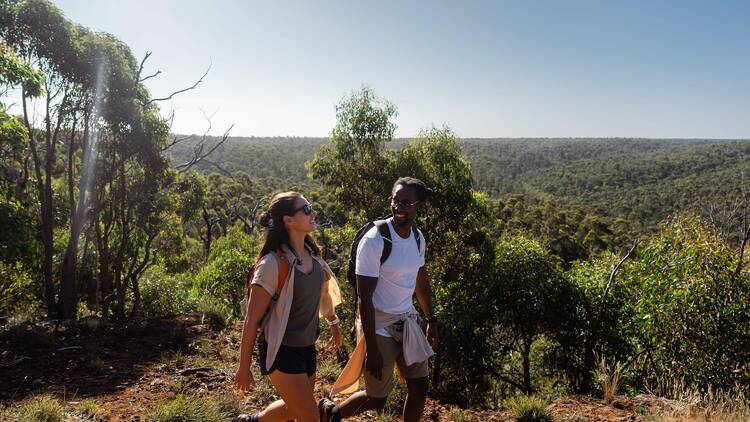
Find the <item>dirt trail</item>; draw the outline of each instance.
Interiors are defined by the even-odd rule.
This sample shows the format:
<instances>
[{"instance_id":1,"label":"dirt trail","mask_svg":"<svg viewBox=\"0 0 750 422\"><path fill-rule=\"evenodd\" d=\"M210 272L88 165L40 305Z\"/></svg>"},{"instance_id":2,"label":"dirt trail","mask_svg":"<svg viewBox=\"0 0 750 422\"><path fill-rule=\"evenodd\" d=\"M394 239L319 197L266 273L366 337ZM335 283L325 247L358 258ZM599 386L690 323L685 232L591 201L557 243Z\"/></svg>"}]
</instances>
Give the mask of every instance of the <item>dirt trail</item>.
<instances>
[{"instance_id":1,"label":"dirt trail","mask_svg":"<svg viewBox=\"0 0 750 422\"><path fill-rule=\"evenodd\" d=\"M0 338L0 401L6 405L16 404L27 398L42 394L53 394L73 406L84 399L92 399L103 409L110 421L143 421L145 414L159 404L174 399L180 392L203 396L233 398L239 406L247 411L259 409L274 397L270 388L262 388L250 395L239 396L232 390L232 379L238 346L239 330L227 330L218 333L201 323L200 315L186 315L174 319L110 324L100 324L93 320L68 325L49 323L17 327ZM645 406L626 399L609 406L591 397L566 397L555 400L550 407L557 421L645 421L634 409ZM463 409L429 400L425 412L425 421L513 421L509 412ZM336 366L326 376L321 369L316 389L320 395L329 389ZM378 421L373 413L349 420L360 421ZM321 351L321 361L337 359L331 351Z\"/></svg>"}]
</instances>

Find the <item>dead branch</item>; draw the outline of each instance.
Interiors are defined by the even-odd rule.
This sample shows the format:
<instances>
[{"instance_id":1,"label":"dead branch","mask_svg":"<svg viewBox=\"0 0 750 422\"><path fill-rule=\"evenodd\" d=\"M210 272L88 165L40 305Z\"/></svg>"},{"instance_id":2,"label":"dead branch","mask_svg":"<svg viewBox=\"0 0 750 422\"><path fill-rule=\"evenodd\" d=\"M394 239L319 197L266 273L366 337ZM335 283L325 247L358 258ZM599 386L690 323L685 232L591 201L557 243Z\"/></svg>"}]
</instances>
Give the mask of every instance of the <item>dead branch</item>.
<instances>
[{"instance_id":1,"label":"dead branch","mask_svg":"<svg viewBox=\"0 0 750 422\"><path fill-rule=\"evenodd\" d=\"M176 145L186 140L192 139L195 136L191 135L187 135L189 136L178 137L180 136L174 136L172 140L169 144L162 148L162 152L163 152Z\"/></svg>"},{"instance_id":2,"label":"dead branch","mask_svg":"<svg viewBox=\"0 0 750 422\"><path fill-rule=\"evenodd\" d=\"M252 226L254 229L257 225L257 217L259 209L261 205L267 198L267 196L264 196L258 199L257 198L255 205L252 210L251 214L252 218Z\"/></svg>"},{"instance_id":3,"label":"dead branch","mask_svg":"<svg viewBox=\"0 0 750 422\"><path fill-rule=\"evenodd\" d=\"M139 83L140 81L141 83L149 79L157 76L162 73L161 70L157 70L155 73L145 77L141 79L139 79Z\"/></svg>"},{"instance_id":4,"label":"dead branch","mask_svg":"<svg viewBox=\"0 0 750 422\"><path fill-rule=\"evenodd\" d=\"M196 164L204 160L222 145L226 142L229 136L229 132L233 129L234 123L224 132L221 140L211 147L208 151L204 152L205 144L205 140L207 136L207 133L203 135L201 142L194 149L193 157L188 161L175 167L179 173L183 173L187 171Z\"/></svg>"},{"instance_id":5,"label":"dead branch","mask_svg":"<svg viewBox=\"0 0 750 422\"><path fill-rule=\"evenodd\" d=\"M141 62L138 69L135 80L140 82L140 76L143 70L145 62L149 58L152 53L151 51L147 52L146 53Z\"/></svg>"},{"instance_id":6,"label":"dead branch","mask_svg":"<svg viewBox=\"0 0 750 422\"><path fill-rule=\"evenodd\" d=\"M214 162L207 159L203 159L204 162L213 166L222 173L222 174L231 179L234 180L234 176L228 171L222 167L217 163Z\"/></svg>"},{"instance_id":7,"label":"dead branch","mask_svg":"<svg viewBox=\"0 0 750 422\"><path fill-rule=\"evenodd\" d=\"M627 253L618 263L613 269L611 273L608 281L602 294L602 299L604 299L608 294L615 280L616 275L623 263L628 259L635 249L638 243L637 239L633 244L633 245Z\"/></svg>"},{"instance_id":8,"label":"dead branch","mask_svg":"<svg viewBox=\"0 0 750 422\"><path fill-rule=\"evenodd\" d=\"M156 102L169 100L173 98L174 96L187 91L195 89L199 84L203 82L204 79L208 74L212 66L212 61L204 73L192 86L178 90L166 97L158 98L154 98L148 101L146 104L150 104Z\"/></svg>"}]
</instances>

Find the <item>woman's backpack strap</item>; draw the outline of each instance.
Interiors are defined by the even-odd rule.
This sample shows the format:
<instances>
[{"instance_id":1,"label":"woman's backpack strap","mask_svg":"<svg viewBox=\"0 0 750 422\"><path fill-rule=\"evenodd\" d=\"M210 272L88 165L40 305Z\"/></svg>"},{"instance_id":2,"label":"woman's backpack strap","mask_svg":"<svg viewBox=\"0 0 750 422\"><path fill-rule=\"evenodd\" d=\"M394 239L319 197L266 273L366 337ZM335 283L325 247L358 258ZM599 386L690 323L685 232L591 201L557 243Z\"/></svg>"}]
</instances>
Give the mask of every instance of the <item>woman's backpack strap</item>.
<instances>
[{"instance_id":1,"label":"woman's backpack strap","mask_svg":"<svg viewBox=\"0 0 750 422\"><path fill-rule=\"evenodd\" d=\"M274 301L278 300L280 293L283 288L285 284L289 274L290 268L289 262L284 251L281 248L276 251L277 260L278 264L278 277L277 288L275 293L272 297L273 302Z\"/></svg>"}]
</instances>

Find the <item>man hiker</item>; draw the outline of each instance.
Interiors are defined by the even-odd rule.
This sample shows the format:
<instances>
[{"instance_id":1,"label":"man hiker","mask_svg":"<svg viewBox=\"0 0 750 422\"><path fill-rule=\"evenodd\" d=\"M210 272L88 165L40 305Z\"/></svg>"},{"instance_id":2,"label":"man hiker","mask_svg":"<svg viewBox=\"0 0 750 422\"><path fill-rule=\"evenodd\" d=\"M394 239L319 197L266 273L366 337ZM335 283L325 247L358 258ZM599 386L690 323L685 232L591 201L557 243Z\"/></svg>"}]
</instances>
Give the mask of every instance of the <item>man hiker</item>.
<instances>
[{"instance_id":1,"label":"man hiker","mask_svg":"<svg viewBox=\"0 0 750 422\"><path fill-rule=\"evenodd\" d=\"M403 422L418 422L423 412L428 388L428 359L438 345L437 321L432 306L431 289L425 266L425 238L413 225L416 215L433 192L423 182L415 178L403 177L396 181L392 190L391 205L392 217L379 222L365 233L356 247L356 273L357 289L361 302L359 309L361 324L358 328L357 345L346 367L332 388L332 393L351 393L357 390L359 376L364 368L365 390L356 392L337 406L328 399L321 400L318 407L323 420L336 422L368 410L381 411L393 386L393 368L395 363L406 382L408 392L403 411ZM426 337L419 324L419 316L413 304L414 293L428 323ZM382 260L386 242L391 242L390 251L386 259Z\"/></svg>"}]
</instances>

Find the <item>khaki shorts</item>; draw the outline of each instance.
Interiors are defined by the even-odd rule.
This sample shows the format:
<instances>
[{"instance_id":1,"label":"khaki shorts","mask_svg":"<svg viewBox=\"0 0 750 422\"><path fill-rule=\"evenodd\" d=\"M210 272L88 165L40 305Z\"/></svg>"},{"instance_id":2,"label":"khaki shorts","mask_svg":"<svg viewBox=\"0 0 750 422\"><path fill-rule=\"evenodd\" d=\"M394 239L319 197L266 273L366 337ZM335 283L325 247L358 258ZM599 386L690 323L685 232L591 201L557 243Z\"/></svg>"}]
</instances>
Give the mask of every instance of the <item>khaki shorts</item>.
<instances>
[{"instance_id":1,"label":"khaki shorts","mask_svg":"<svg viewBox=\"0 0 750 422\"><path fill-rule=\"evenodd\" d=\"M404 379L414 379L427 377L429 372L428 361L418 362L407 367L403 357L401 339L402 341L403 331L398 331L391 326L387 328L388 332L394 337L385 337L380 335L376 335L377 344L383 360L382 379L378 379L372 375L365 369L364 371L366 391L367 396L375 398L382 398L387 397L393 388L393 375L394 363L396 363L401 374Z\"/></svg>"}]
</instances>

